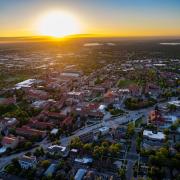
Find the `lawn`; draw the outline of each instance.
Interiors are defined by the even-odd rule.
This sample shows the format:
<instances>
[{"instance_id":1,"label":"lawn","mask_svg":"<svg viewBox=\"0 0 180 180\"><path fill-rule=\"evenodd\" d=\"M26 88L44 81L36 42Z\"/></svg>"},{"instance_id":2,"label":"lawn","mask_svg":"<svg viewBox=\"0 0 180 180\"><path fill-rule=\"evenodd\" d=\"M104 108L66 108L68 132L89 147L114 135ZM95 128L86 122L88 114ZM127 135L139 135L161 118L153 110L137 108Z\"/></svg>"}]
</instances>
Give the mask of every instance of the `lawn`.
<instances>
[{"instance_id":1,"label":"lawn","mask_svg":"<svg viewBox=\"0 0 180 180\"><path fill-rule=\"evenodd\" d=\"M121 88L126 88L131 84L135 84L135 82L131 80L119 80L117 84L118 87Z\"/></svg>"}]
</instances>

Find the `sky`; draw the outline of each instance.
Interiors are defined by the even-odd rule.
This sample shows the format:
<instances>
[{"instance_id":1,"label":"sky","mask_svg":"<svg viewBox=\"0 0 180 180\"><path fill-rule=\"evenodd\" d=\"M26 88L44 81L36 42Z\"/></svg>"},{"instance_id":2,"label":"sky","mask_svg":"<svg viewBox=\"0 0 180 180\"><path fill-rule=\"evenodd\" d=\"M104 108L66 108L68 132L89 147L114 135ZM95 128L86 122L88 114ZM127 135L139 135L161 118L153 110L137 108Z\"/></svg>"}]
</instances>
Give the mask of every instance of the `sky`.
<instances>
[{"instance_id":1,"label":"sky","mask_svg":"<svg viewBox=\"0 0 180 180\"><path fill-rule=\"evenodd\" d=\"M44 14L51 11L65 11L73 15L78 21L81 27L80 34L91 34L109 36L121 36L119 37L128 36L180 36L180 0L0 0L0 37L34 36L41 35L37 30L37 23L39 18Z\"/></svg>"}]
</instances>

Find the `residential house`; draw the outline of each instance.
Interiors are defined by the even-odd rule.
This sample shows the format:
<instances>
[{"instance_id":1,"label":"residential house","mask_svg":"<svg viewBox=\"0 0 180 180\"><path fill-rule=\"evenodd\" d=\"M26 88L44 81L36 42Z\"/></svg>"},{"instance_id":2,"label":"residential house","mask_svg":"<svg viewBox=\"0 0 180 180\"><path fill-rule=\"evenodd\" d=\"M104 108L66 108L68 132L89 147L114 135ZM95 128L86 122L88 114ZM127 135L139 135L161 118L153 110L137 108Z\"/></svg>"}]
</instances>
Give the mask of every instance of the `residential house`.
<instances>
[{"instance_id":1,"label":"residential house","mask_svg":"<svg viewBox=\"0 0 180 180\"><path fill-rule=\"evenodd\" d=\"M24 155L19 159L19 163L22 169L23 168L24 169L35 168L37 164L37 161L35 156L28 156Z\"/></svg>"},{"instance_id":2,"label":"residential house","mask_svg":"<svg viewBox=\"0 0 180 180\"><path fill-rule=\"evenodd\" d=\"M9 148L13 149L17 147L19 142L19 137L11 136L5 136L2 138L1 145L7 149L8 148Z\"/></svg>"}]
</instances>

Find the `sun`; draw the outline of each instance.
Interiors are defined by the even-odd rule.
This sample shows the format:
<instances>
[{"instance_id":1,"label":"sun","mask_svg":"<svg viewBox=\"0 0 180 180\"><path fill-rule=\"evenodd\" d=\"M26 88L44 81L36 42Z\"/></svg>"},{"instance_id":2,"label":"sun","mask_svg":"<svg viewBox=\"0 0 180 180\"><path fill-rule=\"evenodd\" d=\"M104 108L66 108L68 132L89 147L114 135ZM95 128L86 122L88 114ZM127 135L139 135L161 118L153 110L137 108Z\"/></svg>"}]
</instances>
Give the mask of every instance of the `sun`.
<instances>
[{"instance_id":1,"label":"sun","mask_svg":"<svg viewBox=\"0 0 180 180\"><path fill-rule=\"evenodd\" d=\"M54 12L49 12L46 14L40 17L38 22L38 26L37 31L38 29L39 34L44 35L55 37L63 37L68 35L79 34L80 32L80 25L76 18L72 15L70 13L58 11L52 11Z\"/></svg>"}]
</instances>

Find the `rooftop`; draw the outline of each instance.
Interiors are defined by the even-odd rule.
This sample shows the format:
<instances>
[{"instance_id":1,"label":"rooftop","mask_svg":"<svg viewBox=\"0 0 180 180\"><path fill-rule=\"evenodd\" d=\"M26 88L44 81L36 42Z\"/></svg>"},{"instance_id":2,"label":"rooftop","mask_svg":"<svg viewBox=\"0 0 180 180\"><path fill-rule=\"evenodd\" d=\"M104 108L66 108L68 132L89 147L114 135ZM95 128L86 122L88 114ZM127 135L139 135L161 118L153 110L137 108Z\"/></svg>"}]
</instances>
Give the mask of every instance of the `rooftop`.
<instances>
[{"instance_id":1,"label":"rooftop","mask_svg":"<svg viewBox=\"0 0 180 180\"><path fill-rule=\"evenodd\" d=\"M143 136L145 136L151 139L158 140L164 140L165 138L165 134L161 132L153 133L153 132L148 130L144 130L143 132Z\"/></svg>"}]
</instances>

